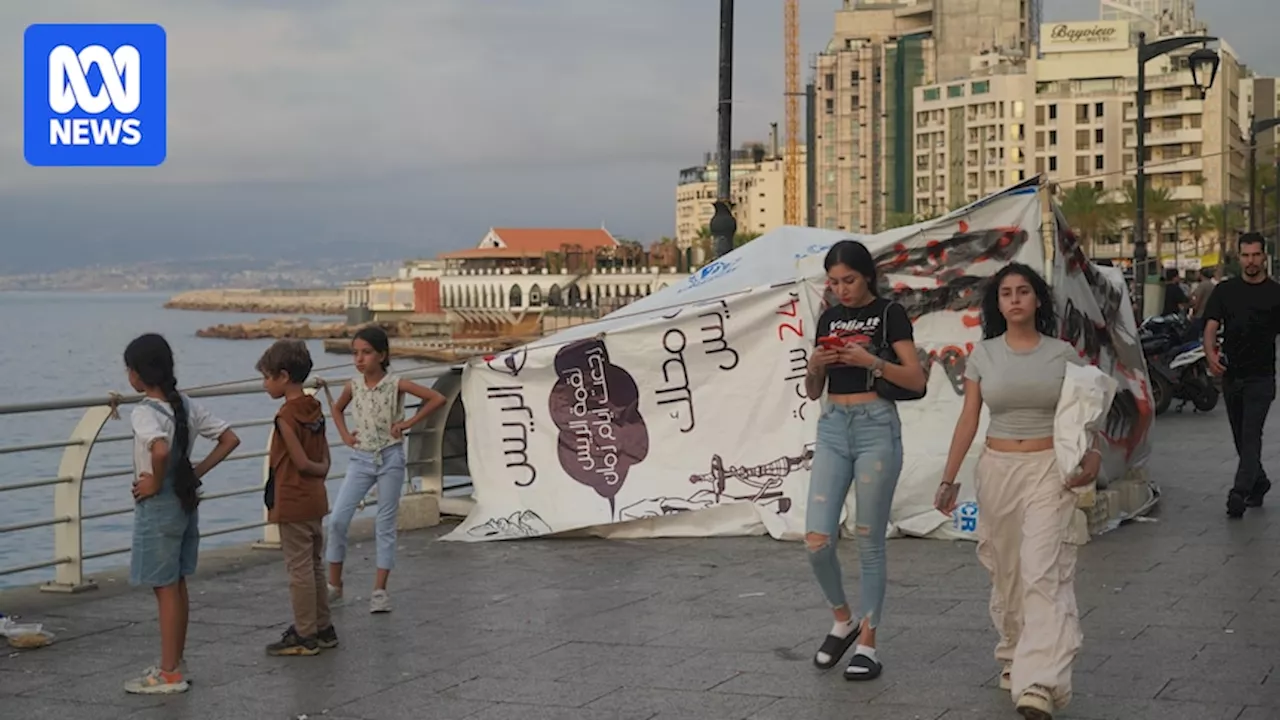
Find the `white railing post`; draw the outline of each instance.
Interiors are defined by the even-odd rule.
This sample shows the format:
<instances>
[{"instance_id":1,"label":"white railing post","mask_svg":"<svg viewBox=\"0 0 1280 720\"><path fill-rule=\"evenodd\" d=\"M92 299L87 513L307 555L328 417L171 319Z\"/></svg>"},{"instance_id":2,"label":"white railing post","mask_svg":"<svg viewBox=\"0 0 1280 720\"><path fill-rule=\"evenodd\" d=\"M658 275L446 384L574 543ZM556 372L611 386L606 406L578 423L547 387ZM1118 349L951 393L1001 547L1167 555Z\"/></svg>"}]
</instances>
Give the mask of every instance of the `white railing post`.
<instances>
[{"instance_id":1,"label":"white railing post","mask_svg":"<svg viewBox=\"0 0 1280 720\"><path fill-rule=\"evenodd\" d=\"M269 521L268 512L264 503L261 510L264 524L263 528L262 539L253 543L252 547L256 549L271 550L280 550L281 546L278 526ZM264 491L271 471L271 451L275 433L273 424L267 435L265 447L266 455L263 459L262 484ZM313 394L314 390L308 390L308 394Z\"/></svg>"},{"instance_id":2,"label":"white railing post","mask_svg":"<svg viewBox=\"0 0 1280 720\"><path fill-rule=\"evenodd\" d=\"M56 566L54 580L41 586L41 590L47 592L76 593L97 588L96 583L84 577L83 564L82 489L85 473L93 446L103 428L115 411L109 406L98 406L88 408L72 432L59 464L58 477L71 479L54 486L54 517L67 519L54 526L54 556L56 560L65 560Z\"/></svg>"}]
</instances>

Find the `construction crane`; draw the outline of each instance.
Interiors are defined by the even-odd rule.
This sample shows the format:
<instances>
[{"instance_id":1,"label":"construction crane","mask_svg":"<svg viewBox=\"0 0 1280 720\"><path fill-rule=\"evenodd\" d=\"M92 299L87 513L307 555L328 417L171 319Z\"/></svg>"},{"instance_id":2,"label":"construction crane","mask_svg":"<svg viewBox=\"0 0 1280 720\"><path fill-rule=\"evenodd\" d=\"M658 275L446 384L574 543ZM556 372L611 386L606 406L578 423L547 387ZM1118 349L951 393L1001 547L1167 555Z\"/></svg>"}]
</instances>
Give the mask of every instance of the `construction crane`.
<instances>
[{"instance_id":1,"label":"construction crane","mask_svg":"<svg viewBox=\"0 0 1280 720\"><path fill-rule=\"evenodd\" d=\"M784 189L784 224L793 226L801 224L799 193L800 184L798 139L800 131L799 105L800 101L799 28L799 0L784 0L785 30L785 117L786 131Z\"/></svg>"}]
</instances>

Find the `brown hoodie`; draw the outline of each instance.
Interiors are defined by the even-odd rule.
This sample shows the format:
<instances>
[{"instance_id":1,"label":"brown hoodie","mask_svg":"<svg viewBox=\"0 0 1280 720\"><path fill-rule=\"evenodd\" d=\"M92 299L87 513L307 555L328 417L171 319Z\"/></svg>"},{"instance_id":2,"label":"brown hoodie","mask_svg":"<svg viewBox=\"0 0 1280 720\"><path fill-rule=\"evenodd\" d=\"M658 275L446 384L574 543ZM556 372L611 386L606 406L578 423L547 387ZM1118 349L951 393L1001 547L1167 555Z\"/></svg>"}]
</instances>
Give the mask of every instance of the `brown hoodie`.
<instances>
[{"instance_id":1,"label":"brown hoodie","mask_svg":"<svg viewBox=\"0 0 1280 720\"><path fill-rule=\"evenodd\" d=\"M324 478L302 474L293 463L283 442L279 436L279 425L286 424L294 430L308 458L316 462L325 457L328 442L325 433L325 421L321 404L313 397L306 395L286 401L277 414L270 452L270 465L274 473L275 487L275 502L268 514L268 522L277 523L301 522L322 519L329 511Z\"/></svg>"}]
</instances>

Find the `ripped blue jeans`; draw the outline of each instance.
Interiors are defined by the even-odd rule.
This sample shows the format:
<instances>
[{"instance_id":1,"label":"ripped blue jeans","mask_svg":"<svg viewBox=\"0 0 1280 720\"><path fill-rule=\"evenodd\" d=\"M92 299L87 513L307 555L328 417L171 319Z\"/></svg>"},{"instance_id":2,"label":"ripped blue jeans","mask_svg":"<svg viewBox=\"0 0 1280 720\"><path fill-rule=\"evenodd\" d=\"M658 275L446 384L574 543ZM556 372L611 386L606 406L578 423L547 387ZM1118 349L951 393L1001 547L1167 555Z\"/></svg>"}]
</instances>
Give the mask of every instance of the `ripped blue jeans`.
<instances>
[{"instance_id":1,"label":"ripped blue jeans","mask_svg":"<svg viewBox=\"0 0 1280 720\"><path fill-rule=\"evenodd\" d=\"M811 564L822 591L832 608L846 607L847 603L836 547L845 500L852 484L856 500L855 521L861 568L861 618L866 618L870 628L876 628L880 618L887 585L886 537L893 497L902 467L901 423L895 403L878 399L867 403L852 405L826 404L819 421L808 495L806 518L806 543Z\"/></svg>"}]
</instances>

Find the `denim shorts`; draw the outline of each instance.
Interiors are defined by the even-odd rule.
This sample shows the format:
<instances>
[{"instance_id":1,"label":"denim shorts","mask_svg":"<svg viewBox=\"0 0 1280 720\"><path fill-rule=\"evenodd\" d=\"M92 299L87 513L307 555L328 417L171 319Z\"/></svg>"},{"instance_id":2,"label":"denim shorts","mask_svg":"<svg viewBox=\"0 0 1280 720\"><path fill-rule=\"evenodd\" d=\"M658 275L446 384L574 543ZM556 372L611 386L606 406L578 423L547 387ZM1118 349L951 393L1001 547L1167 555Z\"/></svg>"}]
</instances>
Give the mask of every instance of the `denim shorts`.
<instances>
[{"instance_id":1,"label":"denim shorts","mask_svg":"<svg viewBox=\"0 0 1280 720\"><path fill-rule=\"evenodd\" d=\"M199 543L198 510L188 514L182 508L177 496L167 489L135 505L133 539L130 568L130 584L135 586L164 587L177 583L180 579L194 574L197 566Z\"/></svg>"}]
</instances>

